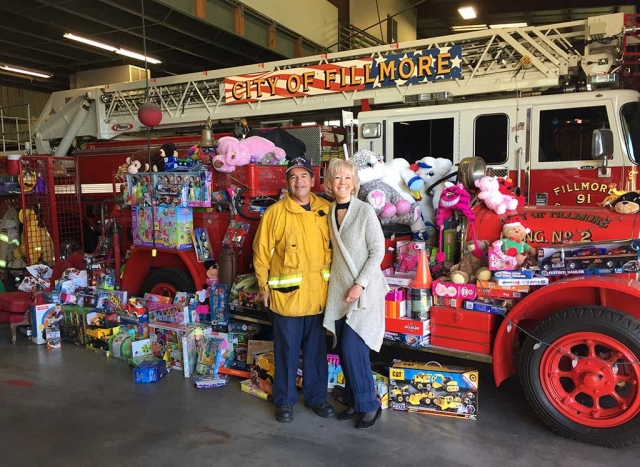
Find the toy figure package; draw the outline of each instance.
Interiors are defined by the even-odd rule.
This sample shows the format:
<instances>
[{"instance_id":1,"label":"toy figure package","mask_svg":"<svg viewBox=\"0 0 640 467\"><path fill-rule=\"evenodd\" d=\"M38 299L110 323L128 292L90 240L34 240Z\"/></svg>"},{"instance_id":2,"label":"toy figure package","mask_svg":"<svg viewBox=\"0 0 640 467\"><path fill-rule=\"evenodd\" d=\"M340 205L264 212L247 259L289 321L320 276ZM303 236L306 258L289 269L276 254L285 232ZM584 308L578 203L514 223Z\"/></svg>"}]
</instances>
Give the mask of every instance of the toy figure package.
<instances>
[{"instance_id":1,"label":"toy figure package","mask_svg":"<svg viewBox=\"0 0 640 467\"><path fill-rule=\"evenodd\" d=\"M227 285L225 284L218 283L210 285L210 295L209 299L211 319L213 325L228 325L229 321L229 305Z\"/></svg>"},{"instance_id":2,"label":"toy figure package","mask_svg":"<svg viewBox=\"0 0 640 467\"><path fill-rule=\"evenodd\" d=\"M204 228L199 228L194 230L191 234L192 239L195 250L196 256L198 261L201 262L209 261L214 259L213 252L207 230Z\"/></svg>"},{"instance_id":3,"label":"toy figure package","mask_svg":"<svg viewBox=\"0 0 640 467\"><path fill-rule=\"evenodd\" d=\"M196 373L203 375L210 375L214 376L218 374L218 370L222 354L222 340L210 337L203 337L200 346L196 368Z\"/></svg>"},{"instance_id":4,"label":"toy figure package","mask_svg":"<svg viewBox=\"0 0 640 467\"><path fill-rule=\"evenodd\" d=\"M230 222L222 242L222 249L238 249L242 247L245 241L249 231L250 225L247 223L239 222L232 220Z\"/></svg>"}]
</instances>

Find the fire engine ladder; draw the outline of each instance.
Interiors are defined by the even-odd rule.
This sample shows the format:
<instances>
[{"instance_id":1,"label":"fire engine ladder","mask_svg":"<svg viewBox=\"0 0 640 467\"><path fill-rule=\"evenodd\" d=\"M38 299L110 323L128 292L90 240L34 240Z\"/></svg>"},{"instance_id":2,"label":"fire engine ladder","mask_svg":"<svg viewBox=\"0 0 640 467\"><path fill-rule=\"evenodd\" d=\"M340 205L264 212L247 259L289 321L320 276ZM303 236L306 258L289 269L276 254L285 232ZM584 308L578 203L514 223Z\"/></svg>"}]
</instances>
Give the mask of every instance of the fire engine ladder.
<instances>
[{"instance_id":1,"label":"fire engine ladder","mask_svg":"<svg viewBox=\"0 0 640 467\"><path fill-rule=\"evenodd\" d=\"M149 98L162 109L163 117L160 127L196 126L210 117L214 120L236 119L248 116L274 115L354 106L366 98L372 104L402 103L409 95L446 91L455 97L468 95L509 91L526 91L557 87L565 83L570 76L579 76L581 67L586 74L609 72L616 59L614 49L624 31L624 14L613 14L581 20L543 26L488 30L456 34L422 40L260 64L154 79L150 81ZM386 56L439 47L441 52L456 44L462 44L462 61L450 65L462 67L462 77L458 79L440 79L425 83L404 85L400 80L390 87L375 87L361 90L230 105L225 105L224 78L243 74L282 71L306 66L328 64L370 57L383 62ZM130 131L139 131L141 126L137 119L138 108L145 101L145 83L140 81L54 93L35 127L38 152L52 152L47 141L62 138L71 130L75 135L109 139ZM598 30L595 60L589 56L590 30L596 22L601 26ZM91 115L84 121L86 111Z\"/></svg>"}]
</instances>

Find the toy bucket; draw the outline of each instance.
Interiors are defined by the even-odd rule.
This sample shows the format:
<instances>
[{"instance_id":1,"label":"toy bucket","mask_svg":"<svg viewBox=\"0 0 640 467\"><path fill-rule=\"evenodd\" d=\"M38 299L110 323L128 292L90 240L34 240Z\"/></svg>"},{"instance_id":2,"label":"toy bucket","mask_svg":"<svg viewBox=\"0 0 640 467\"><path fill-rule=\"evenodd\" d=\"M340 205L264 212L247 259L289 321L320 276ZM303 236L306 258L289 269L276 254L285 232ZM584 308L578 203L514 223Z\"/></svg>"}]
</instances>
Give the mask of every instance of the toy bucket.
<instances>
[{"instance_id":1,"label":"toy bucket","mask_svg":"<svg viewBox=\"0 0 640 467\"><path fill-rule=\"evenodd\" d=\"M7 158L8 161L7 168L8 175L15 176L19 175L20 171L20 162L21 154L14 154L12 155L8 155Z\"/></svg>"}]
</instances>

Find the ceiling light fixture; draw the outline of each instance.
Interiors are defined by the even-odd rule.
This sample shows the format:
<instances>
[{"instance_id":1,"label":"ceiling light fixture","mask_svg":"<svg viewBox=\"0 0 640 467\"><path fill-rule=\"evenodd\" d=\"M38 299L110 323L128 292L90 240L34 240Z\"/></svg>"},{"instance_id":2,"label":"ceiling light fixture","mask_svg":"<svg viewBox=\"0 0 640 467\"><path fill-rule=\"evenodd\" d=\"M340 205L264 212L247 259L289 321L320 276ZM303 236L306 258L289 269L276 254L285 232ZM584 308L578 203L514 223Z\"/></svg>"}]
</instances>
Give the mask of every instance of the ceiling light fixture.
<instances>
[{"instance_id":1,"label":"ceiling light fixture","mask_svg":"<svg viewBox=\"0 0 640 467\"><path fill-rule=\"evenodd\" d=\"M100 48L112 52L119 50L115 47L111 46L107 44L96 41L69 33L64 33L63 37Z\"/></svg>"},{"instance_id":2,"label":"ceiling light fixture","mask_svg":"<svg viewBox=\"0 0 640 467\"><path fill-rule=\"evenodd\" d=\"M493 24L489 25L490 30L491 29L510 28L523 27L527 27L529 23L523 22L519 22L521 23L513 23Z\"/></svg>"},{"instance_id":3,"label":"ceiling light fixture","mask_svg":"<svg viewBox=\"0 0 640 467\"><path fill-rule=\"evenodd\" d=\"M469 19L473 19L477 17L476 13L473 7L469 6L465 7L462 7L458 9L459 12L463 19L467 20Z\"/></svg>"},{"instance_id":4,"label":"ceiling light fixture","mask_svg":"<svg viewBox=\"0 0 640 467\"><path fill-rule=\"evenodd\" d=\"M116 50L117 55L118 54L132 58L144 61L145 59L145 55L141 54L124 49L120 49ZM162 63L162 62L156 59L150 57L146 57L147 61L152 64L158 64Z\"/></svg>"},{"instance_id":5,"label":"ceiling light fixture","mask_svg":"<svg viewBox=\"0 0 640 467\"><path fill-rule=\"evenodd\" d=\"M65 33L63 37L96 47L125 56L139 60L143 61L145 60L145 56L142 54L116 47L97 41L70 33ZM146 59L149 63L154 64L159 64L163 62L153 58L146 57Z\"/></svg>"},{"instance_id":6,"label":"ceiling light fixture","mask_svg":"<svg viewBox=\"0 0 640 467\"><path fill-rule=\"evenodd\" d=\"M456 32L469 31L476 31L488 29L488 26L485 24L475 24L471 25L465 25L451 26L451 29Z\"/></svg>"},{"instance_id":7,"label":"ceiling light fixture","mask_svg":"<svg viewBox=\"0 0 640 467\"><path fill-rule=\"evenodd\" d=\"M0 69L16 73L39 77L48 79L52 77L52 75L39 72L32 71L5 65L1 65Z\"/></svg>"}]
</instances>

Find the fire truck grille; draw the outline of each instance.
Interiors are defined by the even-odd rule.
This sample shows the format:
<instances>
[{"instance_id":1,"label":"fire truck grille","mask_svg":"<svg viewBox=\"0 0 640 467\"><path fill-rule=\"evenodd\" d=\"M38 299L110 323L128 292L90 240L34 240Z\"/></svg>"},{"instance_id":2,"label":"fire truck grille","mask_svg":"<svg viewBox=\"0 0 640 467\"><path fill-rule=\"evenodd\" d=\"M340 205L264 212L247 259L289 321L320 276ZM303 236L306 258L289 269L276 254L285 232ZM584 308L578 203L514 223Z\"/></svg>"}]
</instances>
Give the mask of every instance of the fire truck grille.
<instances>
[{"instance_id":1,"label":"fire truck grille","mask_svg":"<svg viewBox=\"0 0 640 467\"><path fill-rule=\"evenodd\" d=\"M509 169L504 167L487 167L486 172L487 175L499 177L507 177L509 174Z\"/></svg>"}]
</instances>

